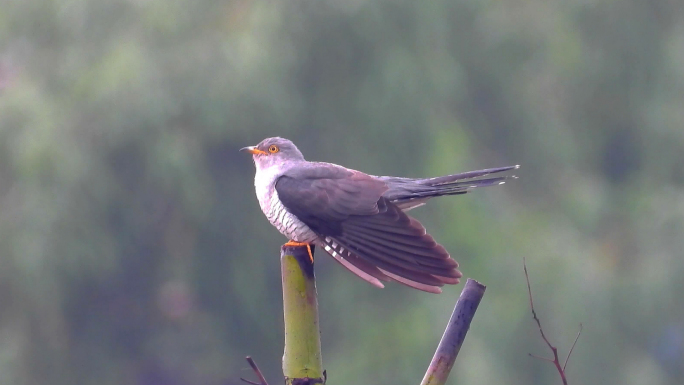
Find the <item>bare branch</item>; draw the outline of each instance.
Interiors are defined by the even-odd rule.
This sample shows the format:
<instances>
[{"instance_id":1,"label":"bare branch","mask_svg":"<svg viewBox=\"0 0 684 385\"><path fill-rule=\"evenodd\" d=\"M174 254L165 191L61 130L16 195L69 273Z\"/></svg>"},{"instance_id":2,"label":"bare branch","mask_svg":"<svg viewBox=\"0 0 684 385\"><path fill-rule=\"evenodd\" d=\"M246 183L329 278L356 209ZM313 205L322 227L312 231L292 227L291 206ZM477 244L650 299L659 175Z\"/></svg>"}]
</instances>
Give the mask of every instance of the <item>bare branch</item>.
<instances>
[{"instance_id":1,"label":"bare branch","mask_svg":"<svg viewBox=\"0 0 684 385\"><path fill-rule=\"evenodd\" d=\"M583 326L581 322L579 325L579 330L575 339L571 347L567 357L563 365L563 369L565 372L566 367L571 355L578 340L581 334Z\"/></svg>"},{"instance_id":2,"label":"bare branch","mask_svg":"<svg viewBox=\"0 0 684 385\"><path fill-rule=\"evenodd\" d=\"M531 353L528 353L529 356L536 359L553 363L554 361L555 360L551 359L544 357L538 356Z\"/></svg>"},{"instance_id":3,"label":"bare branch","mask_svg":"<svg viewBox=\"0 0 684 385\"><path fill-rule=\"evenodd\" d=\"M528 289L529 299L532 315L539 329L541 335L543 339L552 352L553 354L553 359L549 359L536 356L530 354L532 357L552 362L556 368L564 385L568 385L565 373L565 363L566 365L572 350L571 348L569 355L562 367L560 363L557 348L551 344L545 335L540 321L537 315L534 307L531 286L525 258L523 258L524 271ZM573 344L573 349L579 337L579 332Z\"/></svg>"},{"instance_id":4,"label":"bare branch","mask_svg":"<svg viewBox=\"0 0 684 385\"><path fill-rule=\"evenodd\" d=\"M239 378L243 381L250 384L255 385L268 385L268 383L253 359L249 356L247 356L246 359L249 364L250 365L257 376L260 382L254 382L243 378Z\"/></svg>"}]
</instances>

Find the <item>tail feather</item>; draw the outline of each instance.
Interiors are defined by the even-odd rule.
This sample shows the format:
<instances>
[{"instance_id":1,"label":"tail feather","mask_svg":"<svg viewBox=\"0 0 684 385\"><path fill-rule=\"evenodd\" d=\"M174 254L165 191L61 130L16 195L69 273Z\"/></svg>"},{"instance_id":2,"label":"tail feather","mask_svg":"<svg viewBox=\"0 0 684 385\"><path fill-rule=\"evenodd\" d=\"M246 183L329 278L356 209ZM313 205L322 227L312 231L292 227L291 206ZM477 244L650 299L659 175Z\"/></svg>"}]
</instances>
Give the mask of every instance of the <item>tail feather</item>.
<instances>
[{"instance_id":1,"label":"tail feather","mask_svg":"<svg viewBox=\"0 0 684 385\"><path fill-rule=\"evenodd\" d=\"M476 188L502 184L507 180L517 178L513 175L500 177L482 178L488 175L509 171L519 168L518 165L480 170L431 178L422 179L418 179L391 177L378 177L388 185L389 189L385 192L383 196L399 206L402 210L406 210L417 207L424 204L430 198L439 196L464 194Z\"/></svg>"},{"instance_id":2,"label":"tail feather","mask_svg":"<svg viewBox=\"0 0 684 385\"><path fill-rule=\"evenodd\" d=\"M452 183L452 182L466 179L470 179L482 177L491 174L505 172L510 170L517 169L521 166L515 165L513 166L508 166L496 168L492 168L480 170L471 171L462 173L454 174L438 177L424 179L418 180L421 182L425 182L430 185L435 186L439 185Z\"/></svg>"},{"instance_id":3,"label":"tail feather","mask_svg":"<svg viewBox=\"0 0 684 385\"><path fill-rule=\"evenodd\" d=\"M446 194L455 193L467 192L475 188L482 187L492 186L505 183L507 179L516 178L513 176L499 176L501 177L482 179L470 180L458 182L445 183L434 186L429 186L437 189L433 192L448 193Z\"/></svg>"}]
</instances>

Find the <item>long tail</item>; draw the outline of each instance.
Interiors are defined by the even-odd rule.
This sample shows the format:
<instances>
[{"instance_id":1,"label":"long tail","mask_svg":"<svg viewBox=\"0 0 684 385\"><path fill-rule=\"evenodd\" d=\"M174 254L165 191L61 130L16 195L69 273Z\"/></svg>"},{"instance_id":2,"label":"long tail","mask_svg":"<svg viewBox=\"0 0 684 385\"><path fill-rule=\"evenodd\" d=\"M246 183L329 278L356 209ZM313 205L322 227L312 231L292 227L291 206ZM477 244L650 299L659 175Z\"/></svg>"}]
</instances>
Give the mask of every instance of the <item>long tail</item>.
<instances>
[{"instance_id":1,"label":"long tail","mask_svg":"<svg viewBox=\"0 0 684 385\"><path fill-rule=\"evenodd\" d=\"M484 177L491 174L500 173L520 168L520 165L502 167L479 170L431 178L421 179L417 179L382 176L378 178L386 182L389 188L383 196L398 206L403 210L408 210L422 205L431 198L439 196L464 194L475 188L503 184L508 179L515 179L515 175L497 177L485 178Z\"/></svg>"}]
</instances>

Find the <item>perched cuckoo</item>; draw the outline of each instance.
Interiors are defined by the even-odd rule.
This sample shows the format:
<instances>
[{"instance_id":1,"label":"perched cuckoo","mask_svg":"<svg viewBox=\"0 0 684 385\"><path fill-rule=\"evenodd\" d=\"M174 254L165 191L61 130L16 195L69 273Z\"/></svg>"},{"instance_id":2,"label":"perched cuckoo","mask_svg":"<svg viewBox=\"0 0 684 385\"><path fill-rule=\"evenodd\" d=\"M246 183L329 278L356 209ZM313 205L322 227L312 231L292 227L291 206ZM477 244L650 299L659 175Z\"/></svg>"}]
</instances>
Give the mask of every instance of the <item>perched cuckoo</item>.
<instances>
[{"instance_id":1,"label":"perched cuckoo","mask_svg":"<svg viewBox=\"0 0 684 385\"><path fill-rule=\"evenodd\" d=\"M505 172L520 167L515 166L487 169L424 179L416 179L386 176L375 176L329 163L306 161L300 151L290 140L275 137L265 139L257 145L240 149L252 154L256 168L255 181L256 194L261 208L271 224L291 240L285 245L318 245L342 265L361 278L377 287L384 287L381 281L395 281L423 291L439 293L443 284L457 284L462 276L457 263L441 245L437 243L417 220L407 215L405 211L423 205L428 200L436 196L464 194L477 187L502 184L507 179L515 176L485 177L490 174Z\"/></svg>"}]
</instances>

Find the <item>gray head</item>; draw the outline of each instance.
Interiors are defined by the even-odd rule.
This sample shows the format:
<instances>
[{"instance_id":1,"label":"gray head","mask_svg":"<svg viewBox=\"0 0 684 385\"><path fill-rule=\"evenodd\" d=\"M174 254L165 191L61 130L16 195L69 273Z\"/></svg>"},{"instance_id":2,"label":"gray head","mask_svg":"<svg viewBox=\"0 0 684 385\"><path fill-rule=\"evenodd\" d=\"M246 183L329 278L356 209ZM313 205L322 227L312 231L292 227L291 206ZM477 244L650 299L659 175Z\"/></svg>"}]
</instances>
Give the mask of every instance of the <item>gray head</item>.
<instances>
[{"instance_id":1,"label":"gray head","mask_svg":"<svg viewBox=\"0 0 684 385\"><path fill-rule=\"evenodd\" d=\"M248 152L252 154L257 170L268 168L276 164L282 164L283 162L298 161L304 161L304 157L297 147L288 139L277 137L263 139L257 146L251 146L243 148L240 151Z\"/></svg>"}]
</instances>

